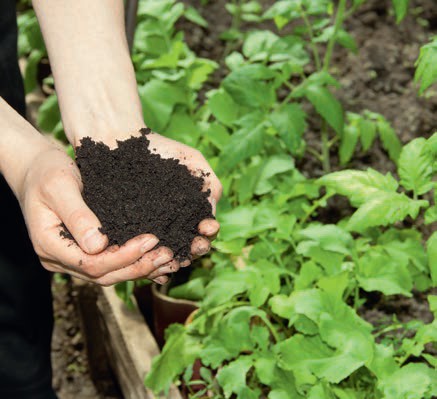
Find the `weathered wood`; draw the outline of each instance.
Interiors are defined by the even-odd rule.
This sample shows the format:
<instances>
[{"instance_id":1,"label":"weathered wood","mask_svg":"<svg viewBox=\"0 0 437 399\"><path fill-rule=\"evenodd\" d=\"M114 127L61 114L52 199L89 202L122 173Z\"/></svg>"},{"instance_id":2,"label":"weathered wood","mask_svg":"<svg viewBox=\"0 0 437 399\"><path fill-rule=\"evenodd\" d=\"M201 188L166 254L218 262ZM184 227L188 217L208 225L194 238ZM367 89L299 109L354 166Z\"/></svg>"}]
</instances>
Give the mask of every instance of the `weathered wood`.
<instances>
[{"instance_id":1,"label":"weathered wood","mask_svg":"<svg viewBox=\"0 0 437 399\"><path fill-rule=\"evenodd\" d=\"M159 354L157 343L140 313L136 310L129 310L117 296L113 287L103 288L98 287L96 308L99 320L95 320L91 328L99 328L101 340L99 344L93 341L92 345L100 345L104 347L112 368L117 378L125 399L156 399L152 392L144 387L143 381L150 369L153 357ZM173 386L166 398L171 399L182 399L179 391ZM91 336L96 336L94 331ZM90 289L96 289L92 285Z\"/></svg>"}]
</instances>

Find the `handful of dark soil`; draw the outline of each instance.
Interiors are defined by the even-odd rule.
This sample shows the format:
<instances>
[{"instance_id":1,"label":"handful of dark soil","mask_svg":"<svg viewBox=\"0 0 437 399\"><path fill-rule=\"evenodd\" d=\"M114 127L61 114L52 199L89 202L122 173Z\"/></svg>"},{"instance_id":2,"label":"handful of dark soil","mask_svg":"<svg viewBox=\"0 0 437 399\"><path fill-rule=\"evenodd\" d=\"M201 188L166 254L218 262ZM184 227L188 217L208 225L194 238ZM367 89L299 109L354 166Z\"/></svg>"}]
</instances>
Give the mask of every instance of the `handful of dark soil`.
<instances>
[{"instance_id":1,"label":"handful of dark soil","mask_svg":"<svg viewBox=\"0 0 437 399\"><path fill-rule=\"evenodd\" d=\"M112 150L103 143L97 143L88 137L81 140L81 144L76 150L77 163L80 170L84 187L83 198L92 211L96 214L102 225L101 231L108 236L110 245L121 245L133 237L146 233L152 233L160 239L159 246L166 246L173 250L175 257L180 260L190 258L191 243L198 234L198 225L203 219L213 218L211 205L208 200L210 191L202 191L205 179L193 175L188 168L176 159L165 159L150 150L147 136L151 129L141 129L141 136L118 142L118 148Z\"/></svg>"}]
</instances>

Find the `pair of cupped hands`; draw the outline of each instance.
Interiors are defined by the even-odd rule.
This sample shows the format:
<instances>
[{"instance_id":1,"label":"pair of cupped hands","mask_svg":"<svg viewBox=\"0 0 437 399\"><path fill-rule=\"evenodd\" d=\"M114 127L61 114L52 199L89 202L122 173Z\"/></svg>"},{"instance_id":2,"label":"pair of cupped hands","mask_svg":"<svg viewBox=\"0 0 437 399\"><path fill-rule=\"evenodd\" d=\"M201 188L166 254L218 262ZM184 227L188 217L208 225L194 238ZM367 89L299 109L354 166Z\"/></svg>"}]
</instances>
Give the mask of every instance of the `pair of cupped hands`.
<instances>
[{"instance_id":1,"label":"pair of cupped hands","mask_svg":"<svg viewBox=\"0 0 437 399\"><path fill-rule=\"evenodd\" d=\"M174 258L172 251L168 248L160 246L158 237L145 233L130 240L121 246L108 246L108 238L99 231L101 225L95 214L88 207L81 196L82 184L79 171L74 161L62 150L47 141L47 146L39 148L26 170L17 194L34 248L43 266L49 271L66 273L97 284L105 286L128 280L149 279L161 284L167 283L167 274L177 271L179 267L189 265L189 261L180 262ZM205 159L199 151L175 141L154 133L148 136L152 147L164 158L177 158L191 170L196 171L201 170L205 172L205 189L211 189L210 201L215 215L215 207L220 198L222 189L221 184ZM193 259L207 253L210 248L210 241L218 234L219 224L215 219L205 219L198 225L199 236L194 239L191 248ZM66 226L75 239L76 243L60 236L62 222ZM105 142L112 148L116 147L116 139L111 139ZM129 138L130 134L115 138L120 141Z\"/></svg>"}]
</instances>

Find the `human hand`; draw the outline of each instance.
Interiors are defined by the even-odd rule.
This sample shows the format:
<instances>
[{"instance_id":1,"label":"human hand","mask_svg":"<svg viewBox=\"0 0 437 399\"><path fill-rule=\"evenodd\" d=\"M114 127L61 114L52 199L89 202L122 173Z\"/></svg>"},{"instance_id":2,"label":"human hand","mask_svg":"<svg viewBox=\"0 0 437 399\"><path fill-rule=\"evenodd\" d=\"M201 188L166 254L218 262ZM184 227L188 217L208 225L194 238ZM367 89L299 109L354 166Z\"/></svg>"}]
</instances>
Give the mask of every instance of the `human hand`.
<instances>
[{"instance_id":1,"label":"human hand","mask_svg":"<svg viewBox=\"0 0 437 399\"><path fill-rule=\"evenodd\" d=\"M181 164L186 165L191 172L196 175L201 173L205 182L204 190L210 190L209 200L211 204L214 216L216 212L216 206L222 194L222 186L219 180L202 154L197 150L193 148L155 133L151 133L146 136L150 142L150 148L153 153L158 153L164 158L174 158L179 160ZM194 239L191 248L193 258L204 255L209 252L211 246L211 242L216 236L220 227L219 223L214 219L206 219L200 222L198 229L200 235ZM191 262L187 261L180 265L185 266Z\"/></svg>"},{"instance_id":2,"label":"human hand","mask_svg":"<svg viewBox=\"0 0 437 399\"><path fill-rule=\"evenodd\" d=\"M97 284L108 286L122 281L149 278L161 284L167 281L166 273L176 270L179 266L170 249L163 247L155 248L159 240L151 234L144 234L130 240L120 247L114 246L107 248L108 238L99 231L100 224L97 218L84 202L81 195L82 184L79 171L75 163L60 149L47 142L47 146L39 150L27 167L14 190L19 200L33 244L43 266L49 271L66 273ZM64 223L77 243L61 237L61 223ZM158 269L165 264L165 270Z\"/></svg>"},{"instance_id":3,"label":"human hand","mask_svg":"<svg viewBox=\"0 0 437 399\"><path fill-rule=\"evenodd\" d=\"M216 205L220 198L222 190L221 184L211 168L201 153L195 149L155 133L148 133L147 138L149 141L149 148L152 153L157 154L164 158L174 158L179 160L181 164L185 164L193 174L202 175L205 183L203 189L211 191L208 199L211 204L212 213L215 214ZM191 260L207 253L210 249L211 245L210 241L214 239L218 232L219 228L219 223L213 218L202 220L198 227L198 236L194 238L191 247L191 253L190 260L181 261L180 266L188 266ZM111 148L117 148L117 141L124 141L133 136L138 136L142 134L139 130L133 134L126 131L123 133L111 133L104 135L96 135L92 138L97 141L102 141ZM171 270L164 266L158 270L176 271L173 265Z\"/></svg>"}]
</instances>

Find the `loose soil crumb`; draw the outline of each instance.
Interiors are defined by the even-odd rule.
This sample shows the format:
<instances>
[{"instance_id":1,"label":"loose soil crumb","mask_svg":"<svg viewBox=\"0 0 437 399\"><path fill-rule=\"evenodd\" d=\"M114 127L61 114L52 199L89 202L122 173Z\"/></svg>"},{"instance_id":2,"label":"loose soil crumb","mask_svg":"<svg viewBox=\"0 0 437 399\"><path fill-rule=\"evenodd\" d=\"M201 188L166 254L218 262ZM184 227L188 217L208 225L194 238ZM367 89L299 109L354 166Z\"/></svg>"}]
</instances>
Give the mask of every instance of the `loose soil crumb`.
<instances>
[{"instance_id":1,"label":"loose soil crumb","mask_svg":"<svg viewBox=\"0 0 437 399\"><path fill-rule=\"evenodd\" d=\"M151 129L141 129L141 136L118 142L118 148L111 149L103 143L96 143L89 137L82 139L81 144L76 150L77 163L80 170L84 187L83 196L86 203L97 216L102 225L101 231L108 236L110 245L121 245L130 239L141 234L150 233L160 238L160 245L170 248L178 260L190 258L191 244L194 238L199 235L198 226L203 219L213 218L211 205L208 200L210 190L202 191L204 184L203 176L194 176L186 166L180 163L178 159L164 159L160 155L151 152L147 136Z\"/></svg>"}]
</instances>

